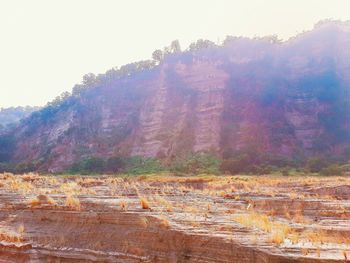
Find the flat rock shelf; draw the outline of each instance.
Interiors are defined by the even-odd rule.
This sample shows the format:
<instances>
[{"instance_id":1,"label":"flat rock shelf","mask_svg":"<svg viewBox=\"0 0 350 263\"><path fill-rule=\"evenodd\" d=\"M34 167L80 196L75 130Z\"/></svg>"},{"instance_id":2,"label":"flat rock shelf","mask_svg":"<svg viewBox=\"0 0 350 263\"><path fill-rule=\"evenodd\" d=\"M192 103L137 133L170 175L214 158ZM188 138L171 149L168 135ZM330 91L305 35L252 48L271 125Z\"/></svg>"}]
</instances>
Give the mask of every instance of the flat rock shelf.
<instances>
[{"instance_id":1,"label":"flat rock shelf","mask_svg":"<svg viewBox=\"0 0 350 263\"><path fill-rule=\"evenodd\" d=\"M239 263L340 262L348 262L350 257L350 178L345 177L279 176L210 176L180 177L168 175L138 176L129 177L123 176L43 176L35 174L15 175L7 173L0 175L0 262L172 262L235 262Z\"/></svg>"}]
</instances>

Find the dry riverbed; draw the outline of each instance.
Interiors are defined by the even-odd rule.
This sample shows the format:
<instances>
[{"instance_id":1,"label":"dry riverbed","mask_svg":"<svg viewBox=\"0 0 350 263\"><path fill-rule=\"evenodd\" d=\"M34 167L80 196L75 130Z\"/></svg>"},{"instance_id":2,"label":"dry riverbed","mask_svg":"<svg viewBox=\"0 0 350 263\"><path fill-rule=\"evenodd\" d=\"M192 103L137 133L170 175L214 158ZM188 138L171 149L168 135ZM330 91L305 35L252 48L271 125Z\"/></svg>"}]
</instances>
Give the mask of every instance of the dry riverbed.
<instances>
[{"instance_id":1,"label":"dry riverbed","mask_svg":"<svg viewBox=\"0 0 350 263\"><path fill-rule=\"evenodd\" d=\"M46 176L34 174L16 175L6 173L0 175L0 262L185 262L235 262L239 263L264 262L346 262L350 259L350 177L338 177L291 176L287 177L271 176L210 176L180 177L168 175L138 176L121 177L115 176Z\"/></svg>"}]
</instances>

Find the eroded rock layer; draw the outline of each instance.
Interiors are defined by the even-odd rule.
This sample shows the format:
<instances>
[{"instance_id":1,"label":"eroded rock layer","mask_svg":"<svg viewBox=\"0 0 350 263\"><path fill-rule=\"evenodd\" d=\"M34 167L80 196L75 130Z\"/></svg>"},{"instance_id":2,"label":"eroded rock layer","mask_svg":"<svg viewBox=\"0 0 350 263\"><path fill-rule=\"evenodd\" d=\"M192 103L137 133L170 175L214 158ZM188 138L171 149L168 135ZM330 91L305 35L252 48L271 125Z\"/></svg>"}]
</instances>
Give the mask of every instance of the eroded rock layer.
<instances>
[{"instance_id":1,"label":"eroded rock layer","mask_svg":"<svg viewBox=\"0 0 350 263\"><path fill-rule=\"evenodd\" d=\"M72 177L50 177L33 175L15 176L6 173L1 176L0 201L0 262L57 262L201 262L206 263L223 262L249 263L328 262L346 262L350 251L350 226L349 179L342 177L327 178L245 177L136 177L131 179L111 177L90 178Z\"/></svg>"}]
</instances>

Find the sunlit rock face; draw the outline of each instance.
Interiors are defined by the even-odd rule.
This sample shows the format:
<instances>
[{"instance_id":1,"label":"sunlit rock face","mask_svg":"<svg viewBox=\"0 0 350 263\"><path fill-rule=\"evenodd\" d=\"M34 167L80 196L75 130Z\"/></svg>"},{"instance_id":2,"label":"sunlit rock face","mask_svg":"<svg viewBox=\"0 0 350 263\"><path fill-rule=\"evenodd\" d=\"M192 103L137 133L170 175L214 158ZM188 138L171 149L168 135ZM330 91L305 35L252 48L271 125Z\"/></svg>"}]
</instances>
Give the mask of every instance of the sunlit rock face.
<instances>
[{"instance_id":1,"label":"sunlit rock face","mask_svg":"<svg viewBox=\"0 0 350 263\"><path fill-rule=\"evenodd\" d=\"M149 156L163 158L172 158L176 156L199 151L211 152L220 156L248 149L263 152L288 156L299 154L307 155L333 153L340 154L349 146L350 120L350 49L350 26L345 23L330 22L319 25L313 30L282 43L277 43L268 38L256 39L237 38L220 47L213 47L190 52L171 54L156 67L115 80L107 79L96 87L86 90L78 96L74 96L46 120L35 122L35 118L26 119L15 131L16 145L12 159L19 162L45 160L43 168L54 171L67 167L77 160L91 156L109 157L114 156Z\"/></svg>"}]
</instances>

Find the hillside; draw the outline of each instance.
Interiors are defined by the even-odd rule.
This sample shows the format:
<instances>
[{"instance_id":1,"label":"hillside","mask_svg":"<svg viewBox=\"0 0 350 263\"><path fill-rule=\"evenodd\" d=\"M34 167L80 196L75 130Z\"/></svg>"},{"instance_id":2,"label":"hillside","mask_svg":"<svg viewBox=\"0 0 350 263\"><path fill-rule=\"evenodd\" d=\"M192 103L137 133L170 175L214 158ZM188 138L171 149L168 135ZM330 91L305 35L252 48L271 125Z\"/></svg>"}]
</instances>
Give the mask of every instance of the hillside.
<instances>
[{"instance_id":1,"label":"hillside","mask_svg":"<svg viewBox=\"0 0 350 263\"><path fill-rule=\"evenodd\" d=\"M279 156L291 160L298 160L312 156L329 156L346 159L350 151L350 44L350 23L329 22L316 25L314 29L285 42L281 42L272 37L251 39L229 37L221 47L207 41L199 41L184 52L172 49L157 61L142 61L111 70L102 75L87 74L82 84L76 86L71 94L66 94L24 120L7 136L6 150L8 154L2 161L30 164L36 169L58 172L69 168L75 163L90 157L104 158L137 156L152 157L167 161L198 152L208 152L220 158L228 159L250 153L261 156Z\"/></svg>"},{"instance_id":2,"label":"hillside","mask_svg":"<svg viewBox=\"0 0 350 263\"><path fill-rule=\"evenodd\" d=\"M29 106L25 107L17 107L1 108L0 111L0 129L5 127L10 124L14 124L27 117L33 112L40 109L38 108L40 107L32 107Z\"/></svg>"}]
</instances>

